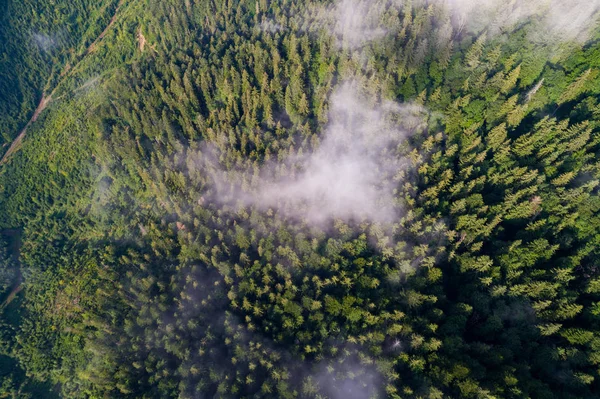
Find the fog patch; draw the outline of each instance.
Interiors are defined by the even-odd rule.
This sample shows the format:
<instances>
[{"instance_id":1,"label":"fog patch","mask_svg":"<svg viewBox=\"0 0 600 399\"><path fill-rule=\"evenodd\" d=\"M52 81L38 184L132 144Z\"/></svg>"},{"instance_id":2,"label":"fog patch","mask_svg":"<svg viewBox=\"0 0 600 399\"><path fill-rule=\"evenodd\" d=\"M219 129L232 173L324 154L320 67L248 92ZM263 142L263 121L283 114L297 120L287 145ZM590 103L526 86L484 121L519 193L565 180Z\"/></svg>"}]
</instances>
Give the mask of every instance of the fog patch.
<instances>
[{"instance_id":1,"label":"fog patch","mask_svg":"<svg viewBox=\"0 0 600 399\"><path fill-rule=\"evenodd\" d=\"M101 76L96 75L89 78L79 86L72 90L72 93L77 96L80 96L94 92L98 92L101 96L103 92L101 85Z\"/></svg>"},{"instance_id":2,"label":"fog patch","mask_svg":"<svg viewBox=\"0 0 600 399\"><path fill-rule=\"evenodd\" d=\"M545 19L546 26L550 28L557 36L562 36L571 40L584 41L588 39L600 16L600 0L576 0L562 1L554 0Z\"/></svg>"},{"instance_id":3,"label":"fog patch","mask_svg":"<svg viewBox=\"0 0 600 399\"><path fill-rule=\"evenodd\" d=\"M320 397L330 399L363 399L380 397L384 383L384 378L378 370L373 361L366 356L355 355L346 349L342 349L346 356L341 356L316 365L304 380L302 390L309 397Z\"/></svg>"},{"instance_id":4,"label":"fog patch","mask_svg":"<svg viewBox=\"0 0 600 399\"><path fill-rule=\"evenodd\" d=\"M296 9L287 10L290 20L295 32L309 32L318 35L324 31L335 39L338 48L353 50L361 48L370 42L383 38L402 27L397 26L395 17L399 14L402 7L402 0L337 0L328 5L314 4L308 4L300 11ZM272 32L272 23L262 21L261 29ZM282 30L282 26L276 25L277 30Z\"/></svg>"},{"instance_id":5,"label":"fog patch","mask_svg":"<svg viewBox=\"0 0 600 399\"><path fill-rule=\"evenodd\" d=\"M406 138L416 131L425 129L428 113L421 106L409 104L402 105L389 101L377 102L360 90L357 82L347 82L339 87L331 96L328 120L320 144L311 154L293 157L283 161L287 171L285 177L275 171L281 170L281 165L265 164L260 172L251 175L215 168L212 173L219 203L234 197L245 205L250 205L262 210L276 209L288 217L302 220L310 224L319 225L332 219L389 223L395 219L401 209L394 199L394 189L399 183L408 164L406 157ZM231 179L239 181L238 186L250 185L232 195ZM204 152L205 161L216 158Z\"/></svg>"},{"instance_id":6,"label":"fog patch","mask_svg":"<svg viewBox=\"0 0 600 399\"><path fill-rule=\"evenodd\" d=\"M588 39L595 24L598 20L600 8L600 0L509 0L437 0L441 4L447 6L453 15L453 21L458 32L465 30L474 33L480 33L485 30L493 34L499 34L517 25L532 21L536 22L536 28L531 30L531 33L536 35L537 39L549 42L556 41L574 41L583 42Z\"/></svg>"},{"instance_id":7,"label":"fog patch","mask_svg":"<svg viewBox=\"0 0 600 399\"><path fill-rule=\"evenodd\" d=\"M42 51L47 52L55 48L59 44L56 38L51 36L39 33L33 33L32 38L34 42Z\"/></svg>"},{"instance_id":8,"label":"fog patch","mask_svg":"<svg viewBox=\"0 0 600 399\"><path fill-rule=\"evenodd\" d=\"M317 13L317 17L311 20L311 29L325 29L336 38L339 47L350 49L359 48L370 42L379 40L398 31L401 27L397 18L401 13L414 13L419 10L428 9L429 15L437 15L440 25L435 30L436 40L445 43L452 34L458 35L462 33L479 34L486 32L493 36L505 33L524 24L532 23L528 30L530 40L551 45L568 42L577 42L582 43L590 39L600 18L600 0L433 0L418 0L411 2L396 0L338 0L330 7Z\"/></svg>"},{"instance_id":9,"label":"fog patch","mask_svg":"<svg viewBox=\"0 0 600 399\"><path fill-rule=\"evenodd\" d=\"M279 32L282 30L282 26L274 21L269 19L264 19L260 24L260 30L264 32L275 33Z\"/></svg>"},{"instance_id":10,"label":"fog patch","mask_svg":"<svg viewBox=\"0 0 600 399\"><path fill-rule=\"evenodd\" d=\"M337 2L333 15L335 16L335 24L333 30L334 35L338 38L339 44L343 47L356 48L368 42L382 38L388 32L380 25L380 20L384 10L382 6L385 3L379 2L356 0L341 0Z\"/></svg>"}]
</instances>

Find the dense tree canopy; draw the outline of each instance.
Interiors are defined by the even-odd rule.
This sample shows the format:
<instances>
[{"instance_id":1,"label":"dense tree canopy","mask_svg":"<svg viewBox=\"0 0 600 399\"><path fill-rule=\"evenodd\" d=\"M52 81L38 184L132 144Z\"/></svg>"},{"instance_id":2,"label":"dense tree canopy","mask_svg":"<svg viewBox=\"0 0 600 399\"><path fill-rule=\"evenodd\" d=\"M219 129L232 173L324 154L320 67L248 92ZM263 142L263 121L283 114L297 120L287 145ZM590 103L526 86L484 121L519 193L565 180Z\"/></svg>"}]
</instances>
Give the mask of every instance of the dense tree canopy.
<instances>
[{"instance_id":1,"label":"dense tree canopy","mask_svg":"<svg viewBox=\"0 0 600 399\"><path fill-rule=\"evenodd\" d=\"M0 397L131 398L385 398L591 398L600 395L600 232L600 43L595 25L584 38L539 38L547 22L537 16L475 29L439 1L150 0L45 2L0 0L0 128L3 159L0 163L0 312ZM7 149L33 118L13 149ZM32 119L40 99L49 99Z\"/></svg>"}]
</instances>

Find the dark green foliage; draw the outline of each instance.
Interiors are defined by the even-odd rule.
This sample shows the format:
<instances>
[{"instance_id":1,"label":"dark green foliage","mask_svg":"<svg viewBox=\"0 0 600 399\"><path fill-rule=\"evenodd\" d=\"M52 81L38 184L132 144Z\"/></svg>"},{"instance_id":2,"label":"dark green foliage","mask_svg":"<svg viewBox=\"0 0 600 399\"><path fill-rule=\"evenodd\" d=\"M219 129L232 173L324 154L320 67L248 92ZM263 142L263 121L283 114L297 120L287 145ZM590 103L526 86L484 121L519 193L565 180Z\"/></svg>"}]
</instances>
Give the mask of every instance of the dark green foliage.
<instances>
[{"instance_id":1,"label":"dark green foliage","mask_svg":"<svg viewBox=\"0 0 600 399\"><path fill-rule=\"evenodd\" d=\"M90 0L81 0L52 2L1 0L0 5L0 112L0 145L10 144L31 117L44 93L49 94L62 77L61 73L67 65L72 66L92 41L104 29L116 4L115 0L94 1ZM3 147L2 155L7 147Z\"/></svg>"},{"instance_id":2,"label":"dark green foliage","mask_svg":"<svg viewBox=\"0 0 600 399\"><path fill-rule=\"evenodd\" d=\"M389 34L352 48L341 46L328 29L332 6L329 2L135 0L121 3L58 2L56 18L36 7L2 3L24 17L1 16L0 39L11 29L23 37L28 20L41 28L66 24L69 33L54 52L38 53L3 39L0 60L22 68L0 68L0 88L19 94L0 102L0 125L8 142L26 122L43 90L54 90L53 101L29 129L21 149L0 167L0 230L20 233L18 260L9 234L0 243L0 288L6 293L23 279L23 291L2 311L0 397L24 397L45 383L67 398L342 397L438 398L592 398L600 393L600 212L599 185L600 104L599 41L593 41L555 57L551 46L533 46L523 26L496 37L458 33L448 38L438 33L449 17L437 6L387 4L379 21ZM385 153L404 160L391 179L396 218L380 223L339 218L316 224L290 215L285 204L263 204L246 200L247 193L261 190L269 174L290 181L301 172L294 161L320 149L330 116L331 94L345 81L352 81L377 104L392 100L426 107L429 115L409 130L405 141ZM91 52L86 51L107 25L109 29Z\"/></svg>"}]
</instances>

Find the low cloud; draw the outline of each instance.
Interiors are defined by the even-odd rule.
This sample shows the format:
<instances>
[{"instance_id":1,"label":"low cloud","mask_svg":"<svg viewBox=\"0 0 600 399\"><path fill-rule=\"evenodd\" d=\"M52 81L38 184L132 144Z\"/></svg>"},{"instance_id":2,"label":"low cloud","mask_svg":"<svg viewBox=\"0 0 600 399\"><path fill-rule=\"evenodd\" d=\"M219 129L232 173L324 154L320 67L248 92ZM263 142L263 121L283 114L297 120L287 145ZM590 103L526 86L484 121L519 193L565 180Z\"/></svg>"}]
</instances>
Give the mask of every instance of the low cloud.
<instances>
[{"instance_id":1,"label":"low cloud","mask_svg":"<svg viewBox=\"0 0 600 399\"><path fill-rule=\"evenodd\" d=\"M352 49L361 47L369 42L378 40L400 28L396 18L391 18L399 13L413 12L410 8L414 9L436 7L446 9L447 13L435 13L451 16L454 33L467 32L477 34L487 32L492 35L497 35L523 24L531 22L534 24L530 32L530 40L546 43L559 43L573 41L582 43L590 38L600 18L600 0L435 0L431 1L417 0L409 3L398 0L337 0L333 7L319 13L323 17L313 22L314 27L327 29L338 41L339 46ZM443 37L447 36L447 27L443 26L435 33ZM396 22L392 24L386 23L387 20Z\"/></svg>"},{"instance_id":2,"label":"low cloud","mask_svg":"<svg viewBox=\"0 0 600 399\"><path fill-rule=\"evenodd\" d=\"M519 24L535 21L537 28L535 32L539 40L556 41L577 41L582 42L588 39L595 24L598 20L600 8L600 0L508 0L437 0L441 4L447 6L453 15L455 27L458 31L465 30L477 33L484 31L496 34Z\"/></svg>"},{"instance_id":3,"label":"low cloud","mask_svg":"<svg viewBox=\"0 0 600 399\"><path fill-rule=\"evenodd\" d=\"M265 32L274 33L281 31L282 29L281 25L272 20L268 19L264 19L260 24L260 29Z\"/></svg>"},{"instance_id":4,"label":"low cloud","mask_svg":"<svg viewBox=\"0 0 600 399\"><path fill-rule=\"evenodd\" d=\"M366 356L362 356L354 350L343 348L340 356L322 362L316 365L304 380L303 391L309 397L324 397L330 399L363 399L380 397L384 380L373 361Z\"/></svg>"},{"instance_id":5,"label":"low cloud","mask_svg":"<svg viewBox=\"0 0 600 399\"><path fill-rule=\"evenodd\" d=\"M382 38L386 34L387 30L381 26L380 19L383 14L385 2L378 2L359 0L340 0L336 4L333 14L335 21L332 33L338 38L339 44L343 47L356 48L370 41Z\"/></svg>"},{"instance_id":6,"label":"low cloud","mask_svg":"<svg viewBox=\"0 0 600 399\"><path fill-rule=\"evenodd\" d=\"M33 33L32 38L34 42L39 48L45 52L47 52L51 50L57 46L57 41L54 37L39 33Z\"/></svg>"},{"instance_id":7,"label":"low cloud","mask_svg":"<svg viewBox=\"0 0 600 399\"><path fill-rule=\"evenodd\" d=\"M576 0L562 1L554 0L545 19L546 25L549 28L556 34L572 40L584 41L588 39L590 34L600 18L600 0Z\"/></svg>"},{"instance_id":8,"label":"low cloud","mask_svg":"<svg viewBox=\"0 0 600 399\"><path fill-rule=\"evenodd\" d=\"M301 12L291 11L290 16L293 21L293 25L297 27L299 31L320 32L327 32L334 38L338 47L352 50L359 49L370 42L383 38L401 28L394 22L398 19L392 18L399 14L403 6L401 0L338 0L328 5L309 5Z\"/></svg>"},{"instance_id":9,"label":"low cloud","mask_svg":"<svg viewBox=\"0 0 600 399\"><path fill-rule=\"evenodd\" d=\"M335 37L340 48L357 49L371 42L381 39L400 30L398 15L404 13L413 13L420 9L426 9L441 18L442 25L437 28L435 34L443 41L451 36L465 32L476 34L487 32L492 36L500 34L526 23L532 23L529 39L539 43L556 44L567 42L585 42L590 38L599 21L600 13L600 0L416 0L409 3L399 0L338 0L330 7L321 7L300 17L301 24L311 30L325 30ZM451 25L442 23L449 15L451 20Z\"/></svg>"},{"instance_id":10,"label":"low cloud","mask_svg":"<svg viewBox=\"0 0 600 399\"><path fill-rule=\"evenodd\" d=\"M420 106L406 104L402 105L389 101L374 103L371 98L359 89L357 82L348 82L340 86L331 96L329 119L318 148L309 155L295 157L284 161L289 165L290 174L276 178L275 165L266 164L260 174L261 178L252 190L247 190L236 196L245 204L264 210L275 208L286 216L318 225L332 219L378 222L392 222L400 210L394 199L394 188L398 185L401 171L406 168L407 162L403 154L405 139L416 130L426 128L427 112ZM224 182L231 179L231 174L218 169L213 175L219 198L229 197L228 185Z\"/></svg>"}]
</instances>

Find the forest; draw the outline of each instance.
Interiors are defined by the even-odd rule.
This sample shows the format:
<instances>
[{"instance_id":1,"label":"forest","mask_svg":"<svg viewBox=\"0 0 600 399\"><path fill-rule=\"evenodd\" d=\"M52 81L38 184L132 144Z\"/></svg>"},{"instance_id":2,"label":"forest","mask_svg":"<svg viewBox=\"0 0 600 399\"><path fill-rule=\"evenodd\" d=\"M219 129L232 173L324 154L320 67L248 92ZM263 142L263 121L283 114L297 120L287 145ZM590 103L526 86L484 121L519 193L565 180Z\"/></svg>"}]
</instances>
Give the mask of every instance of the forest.
<instances>
[{"instance_id":1,"label":"forest","mask_svg":"<svg viewBox=\"0 0 600 399\"><path fill-rule=\"evenodd\" d=\"M0 398L183 398L441 399L446 398L600 398L600 0L89 0L0 0Z\"/></svg>"}]
</instances>

